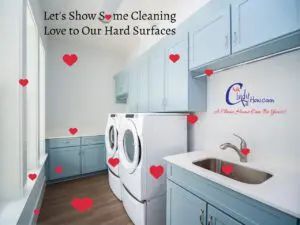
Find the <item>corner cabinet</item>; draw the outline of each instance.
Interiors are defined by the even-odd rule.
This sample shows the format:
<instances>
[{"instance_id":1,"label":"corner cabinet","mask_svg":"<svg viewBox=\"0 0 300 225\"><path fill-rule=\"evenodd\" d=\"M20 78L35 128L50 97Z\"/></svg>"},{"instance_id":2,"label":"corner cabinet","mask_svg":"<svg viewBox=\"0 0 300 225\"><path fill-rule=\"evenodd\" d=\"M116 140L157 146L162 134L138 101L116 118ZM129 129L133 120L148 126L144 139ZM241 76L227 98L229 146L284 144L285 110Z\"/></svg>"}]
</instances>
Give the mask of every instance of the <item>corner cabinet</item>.
<instances>
[{"instance_id":1,"label":"corner cabinet","mask_svg":"<svg viewBox=\"0 0 300 225\"><path fill-rule=\"evenodd\" d=\"M104 136L101 135L99 136L60 138L50 139L46 140L47 151L49 158L47 169L47 174L48 180L53 181L58 181L66 179L70 179L87 174L108 169L107 168L106 161L106 152L104 140Z\"/></svg>"},{"instance_id":2,"label":"corner cabinet","mask_svg":"<svg viewBox=\"0 0 300 225\"><path fill-rule=\"evenodd\" d=\"M300 220L246 196L233 191L227 188L186 170L174 164L167 163L167 225L180 225L184 224L195 225L299 225Z\"/></svg>"},{"instance_id":3,"label":"corner cabinet","mask_svg":"<svg viewBox=\"0 0 300 225\"><path fill-rule=\"evenodd\" d=\"M115 93L116 103L127 103L128 91L128 73L127 71L123 71L114 76L115 88Z\"/></svg>"}]
</instances>

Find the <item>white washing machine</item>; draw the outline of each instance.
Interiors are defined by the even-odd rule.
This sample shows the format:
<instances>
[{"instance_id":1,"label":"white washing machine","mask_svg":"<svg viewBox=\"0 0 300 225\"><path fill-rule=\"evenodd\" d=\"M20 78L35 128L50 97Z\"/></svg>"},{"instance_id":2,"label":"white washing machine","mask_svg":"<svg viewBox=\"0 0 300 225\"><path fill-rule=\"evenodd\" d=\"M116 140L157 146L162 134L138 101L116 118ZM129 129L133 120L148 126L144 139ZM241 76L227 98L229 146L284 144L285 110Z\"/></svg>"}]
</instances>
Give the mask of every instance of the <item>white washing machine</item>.
<instances>
[{"instance_id":1,"label":"white washing machine","mask_svg":"<svg viewBox=\"0 0 300 225\"><path fill-rule=\"evenodd\" d=\"M105 139L106 151L108 170L109 185L112 191L116 197L120 200L122 200L122 192L121 188L122 186L119 175L119 165L120 167L119 159L118 142L119 130L119 126L122 119L123 114L109 114L106 128L105 133Z\"/></svg>"},{"instance_id":2,"label":"white washing machine","mask_svg":"<svg viewBox=\"0 0 300 225\"><path fill-rule=\"evenodd\" d=\"M121 163L119 172L122 183L122 198L124 207L128 215L135 225L165 225L166 221L166 170L165 163L163 159L166 156L187 152L187 120L185 114L174 114L153 113L149 114L126 114L121 122L119 137L119 155ZM150 172L158 172L158 177L153 176Z\"/></svg>"}]
</instances>

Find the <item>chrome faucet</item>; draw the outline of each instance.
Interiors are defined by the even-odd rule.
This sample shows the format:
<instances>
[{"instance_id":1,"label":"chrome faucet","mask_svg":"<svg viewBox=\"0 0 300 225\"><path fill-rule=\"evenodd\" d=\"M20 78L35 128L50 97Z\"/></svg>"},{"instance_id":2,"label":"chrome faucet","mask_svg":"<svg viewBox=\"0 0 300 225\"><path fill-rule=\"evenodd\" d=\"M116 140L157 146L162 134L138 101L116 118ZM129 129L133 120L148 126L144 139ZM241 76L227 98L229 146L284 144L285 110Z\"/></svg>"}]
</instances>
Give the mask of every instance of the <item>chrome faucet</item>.
<instances>
[{"instance_id":1,"label":"chrome faucet","mask_svg":"<svg viewBox=\"0 0 300 225\"><path fill-rule=\"evenodd\" d=\"M235 134L233 135L237 137L241 140L240 147L240 149L234 145L230 143L225 143L221 145L220 144L220 148L223 150L227 150L225 149L230 148L236 151L238 154L240 158L240 162L247 162L247 156L242 153L242 150L248 147L247 146L247 145L245 140L239 136Z\"/></svg>"}]
</instances>

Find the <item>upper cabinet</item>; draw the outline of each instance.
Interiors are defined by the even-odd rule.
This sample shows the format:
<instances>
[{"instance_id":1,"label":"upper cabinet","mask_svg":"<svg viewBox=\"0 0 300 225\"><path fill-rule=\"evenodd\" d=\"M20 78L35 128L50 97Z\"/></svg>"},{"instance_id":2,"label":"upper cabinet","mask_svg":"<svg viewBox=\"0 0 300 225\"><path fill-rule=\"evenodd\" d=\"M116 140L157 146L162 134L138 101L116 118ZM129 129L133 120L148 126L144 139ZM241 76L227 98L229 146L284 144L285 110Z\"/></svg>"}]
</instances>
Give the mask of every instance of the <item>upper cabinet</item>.
<instances>
[{"instance_id":1,"label":"upper cabinet","mask_svg":"<svg viewBox=\"0 0 300 225\"><path fill-rule=\"evenodd\" d=\"M188 111L188 79L189 75L188 62L188 32L181 32L181 33L167 39L166 43L165 51L166 55L165 60L165 64L166 68L165 73L165 111Z\"/></svg>"},{"instance_id":2,"label":"upper cabinet","mask_svg":"<svg viewBox=\"0 0 300 225\"><path fill-rule=\"evenodd\" d=\"M127 102L128 92L128 72L126 71L122 72L121 72L114 76L115 88L116 103L125 103Z\"/></svg>"},{"instance_id":3,"label":"upper cabinet","mask_svg":"<svg viewBox=\"0 0 300 225\"><path fill-rule=\"evenodd\" d=\"M206 13L198 13L191 19L192 25L190 29L189 41L190 55L190 68L194 68L204 64L223 57L231 54L231 41L230 18L230 6L228 3L227 6L221 9L219 9L213 13L209 15Z\"/></svg>"},{"instance_id":4,"label":"upper cabinet","mask_svg":"<svg viewBox=\"0 0 300 225\"><path fill-rule=\"evenodd\" d=\"M148 100L149 98L149 104L148 104L150 113L151 112L163 112L165 108L165 98L164 94L165 82L165 51L164 46L162 46L160 42L159 44L154 47L151 51L150 49L148 62L149 62L148 69L149 67L149 79L149 92L148 90L149 95Z\"/></svg>"},{"instance_id":5,"label":"upper cabinet","mask_svg":"<svg viewBox=\"0 0 300 225\"><path fill-rule=\"evenodd\" d=\"M138 72L137 67L136 69L134 65L130 68L129 77L129 90L128 103L130 112L138 112L138 96L139 84L138 80L139 76L138 77Z\"/></svg>"},{"instance_id":6,"label":"upper cabinet","mask_svg":"<svg viewBox=\"0 0 300 225\"><path fill-rule=\"evenodd\" d=\"M300 28L300 0L236 0L232 4L232 48L234 53L265 42L284 35L295 31Z\"/></svg>"},{"instance_id":7,"label":"upper cabinet","mask_svg":"<svg viewBox=\"0 0 300 225\"><path fill-rule=\"evenodd\" d=\"M138 87L138 112L147 112L148 110L148 87L149 83L148 78L148 55L144 55L139 62L137 70L138 70L138 82L139 80Z\"/></svg>"}]
</instances>

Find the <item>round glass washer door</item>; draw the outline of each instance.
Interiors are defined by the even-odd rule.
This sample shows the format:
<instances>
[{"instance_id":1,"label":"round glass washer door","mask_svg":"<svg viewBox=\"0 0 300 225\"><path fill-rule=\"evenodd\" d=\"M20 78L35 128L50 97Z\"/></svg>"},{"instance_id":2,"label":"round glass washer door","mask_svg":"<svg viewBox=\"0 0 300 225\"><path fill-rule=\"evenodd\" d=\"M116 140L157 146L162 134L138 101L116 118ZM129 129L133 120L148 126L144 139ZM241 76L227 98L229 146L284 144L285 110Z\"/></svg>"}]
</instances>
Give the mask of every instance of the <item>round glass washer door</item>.
<instances>
[{"instance_id":1,"label":"round glass washer door","mask_svg":"<svg viewBox=\"0 0 300 225\"><path fill-rule=\"evenodd\" d=\"M112 152L114 154L117 150L118 132L116 128L116 124L115 122L111 122L107 127L105 135L105 142L107 150Z\"/></svg>"},{"instance_id":2,"label":"round glass washer door","mask_svg":"<svg viewBox=\"0 0 300 225\"><path fill-rule=\"evenodd\" d=\"M121 143L123 143L123 147L120 153L122 156L122 165L127 169L129 173L133 173L136 169L139 163L140 157L140 146L138 137L135 125L134 124L131 120L127 120L126 126L125 128L120 135L122 139L121 138Z\"/></svg>"}]
</instances>

